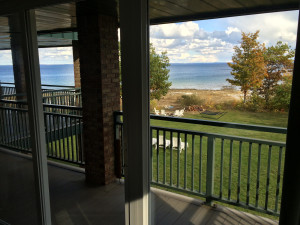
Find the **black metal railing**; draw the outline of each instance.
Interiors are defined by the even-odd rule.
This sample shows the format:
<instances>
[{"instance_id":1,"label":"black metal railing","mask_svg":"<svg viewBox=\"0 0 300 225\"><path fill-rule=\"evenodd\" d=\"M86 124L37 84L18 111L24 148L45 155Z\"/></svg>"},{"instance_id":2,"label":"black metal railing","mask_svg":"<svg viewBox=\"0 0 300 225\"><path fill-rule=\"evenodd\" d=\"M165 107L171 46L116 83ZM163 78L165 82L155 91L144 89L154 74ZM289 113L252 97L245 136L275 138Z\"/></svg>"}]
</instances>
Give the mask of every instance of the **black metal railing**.
<instances>
[{"instance_id":1,"label":"black metal railing","mask_svg":"<svg viewBox=\"0 0 300 225\"><path fill-rule=\"evenodd\" d=\"M82 140L82 124L81 108L77 107L50 105L44 105L45 130L46 140L47 156L54 159L80 165L84 165L85 164ZM31 147L28 116L28 111L26 103L10 103L7 101L3 103L10 105L9 107L1 106L0 109L0 145L18 151L27 153L31 153Z\"/></svg>"},{"instance_id":2,"label":"black metal railing","mask_svg":"<svg viewBox=\"0 0 300 225\"><path fill-rule=\"evenodd\" d=\"M220 134L196 130L188 130L157 126L150 126L151 157L150 161L151 169L151 180L152 184L177 191L204 197L207 203L214 201L222 202L273 215L279 215L280 207L283 170L285 147L285 143L248 137L244 137ZM229 123L213 121L158 116L150 115L152 122L157 120L171 122L176 127L177 123L193 124L222 127L244 130L248 130L262 132L269 132L281 135L286 135L286 128L282 128L241 124ZM122 143L122 135L123 125L121 112L115 112L115 117L116 141ZM121 172L124 176L124 153L121 147L120 156L122 168Z\"/></svg>"}]
</instances>

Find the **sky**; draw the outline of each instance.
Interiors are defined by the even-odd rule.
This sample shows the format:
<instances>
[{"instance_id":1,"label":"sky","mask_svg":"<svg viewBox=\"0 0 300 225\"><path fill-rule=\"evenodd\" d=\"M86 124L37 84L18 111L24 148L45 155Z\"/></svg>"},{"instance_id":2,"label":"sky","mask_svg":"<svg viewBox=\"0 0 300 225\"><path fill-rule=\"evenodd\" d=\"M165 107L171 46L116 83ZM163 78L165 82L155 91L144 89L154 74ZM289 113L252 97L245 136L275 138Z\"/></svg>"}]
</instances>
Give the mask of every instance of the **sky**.
<instances>
[{"instance_id":1,"label":"sky","mask_svg":"<svg viewBox=\"0 0 300 225\"><path fill-rule=\"evenodd\" d=\"M253 33L259 29L260 32L258 41L268 46L274 45L279 41L287 43L293 48L295 48L298 18L298 11L283 12L262 14L255 15L196 21L150 26L150 41L155 47L157 52L166 51L171 63L192 63L215 62L230 62L234 52L233 47L240 44L241 36L241 32L249 33ZM60 48L49 48L39 49L40 59L40 64L73 64L72 48L68 47L62 47ZM0 65L4 65L11 64L11 51L0 51Z\"/></svg>"}]
</instances>

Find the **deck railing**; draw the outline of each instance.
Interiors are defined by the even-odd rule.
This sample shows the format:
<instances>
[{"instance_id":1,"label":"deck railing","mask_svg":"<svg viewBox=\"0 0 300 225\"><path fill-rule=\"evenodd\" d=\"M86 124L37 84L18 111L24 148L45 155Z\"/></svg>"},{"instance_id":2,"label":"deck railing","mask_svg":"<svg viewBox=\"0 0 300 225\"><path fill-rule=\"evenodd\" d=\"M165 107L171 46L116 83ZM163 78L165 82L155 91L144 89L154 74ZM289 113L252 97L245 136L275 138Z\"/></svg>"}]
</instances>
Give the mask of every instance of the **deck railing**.
<instances>
[{"instance_id":1,"label":"deck railing","mask_svg":"<svg viewBox=\"0 0 300 225\"><path fill-rule=\"evenodd\" d=\"M44 112L46 141L47 157L74 164L83 165L85 164L82 141L82 123L81 108L77 107L50 105L44 104ZM10 107L0 106L0 145L18 151L26 153L31 153L31 147L27 105L24 103L9 103L5 101Z\"/></svg>"},{"instance_id":2,"label":"deck railing","mask_svg":"<svg viewBox=\"0 0 300 225\"><path fill-rule=\"evenodd\" d=\"M82 106L81 88L76 88L73 86L51 85L42 85L43 90L42 88L43 103L50 104L58 105L75 106ZM6 100L11 100L15 101L18 100L18 95L21 99L22 96L16 94L16 91L14 86L1 86L2 93L1 98L1 99ZM13 83L1 83L3 84L14 85Z\"/></svg>"},{"instance_id":3,"label":"deck railing","mask_svg":"<svg viewBox=\"0 0 300 225\"><path fill-rule=\"evenodd\" d=\"M226 135L195 130L187 130L156 126L150 126L151 158L151 183L154 185L206 198L208 205L213 201L217 201L234 205L273 215L279 215L280 207L284 157L285 149L285 143L281 142L245 137ZM268 132L285 135L287 129L281 128L229 123L214 121L157 116L151 115L152 121L158 120L176 123L196 124L201 125L222 127L263 132ZM122 143L122 133L123 125L121 112L116 112L115 115L116 140ZM122 167L124 169L124 153L121 148L120 155ZM121 171L123 175L125 171Z\"/></svg>"}]
</instances>

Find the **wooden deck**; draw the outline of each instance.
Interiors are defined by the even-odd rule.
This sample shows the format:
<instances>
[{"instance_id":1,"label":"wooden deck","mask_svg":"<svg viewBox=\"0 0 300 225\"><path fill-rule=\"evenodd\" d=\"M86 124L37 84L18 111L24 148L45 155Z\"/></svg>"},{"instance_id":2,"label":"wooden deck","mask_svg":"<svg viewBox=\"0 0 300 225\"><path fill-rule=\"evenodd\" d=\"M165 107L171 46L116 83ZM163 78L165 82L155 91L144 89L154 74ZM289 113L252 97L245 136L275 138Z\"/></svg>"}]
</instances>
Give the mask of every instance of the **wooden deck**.
<instances>
[{"instance_id":1,"label":"wooden deck","mask_svg":"<svg viewBox=\"0 0 300 225\"><path fill-rule=\"evenodd\" d=\"M110 225L120 225L124 224L125 213L124 212L124 185L118 182L105 186L89 186L85 184L85 177L83 173L76 172L51 165L49 165L49 174L50 192L52 216L52 223L56 225L96 225L101 224ZM250 214L219 206L215 208L202 205L201 202L184 196L163 191L156 189L152 189L152 212L154 224L161 225L176 224L180 225L193 224L277 224L277 222ZM23 225L36 224L35 215L36 217L32 167L30 160L5 153L0 152L0 175L1 179L0 188L0 219L12 224Z\"/></svg>"}]
</instances>

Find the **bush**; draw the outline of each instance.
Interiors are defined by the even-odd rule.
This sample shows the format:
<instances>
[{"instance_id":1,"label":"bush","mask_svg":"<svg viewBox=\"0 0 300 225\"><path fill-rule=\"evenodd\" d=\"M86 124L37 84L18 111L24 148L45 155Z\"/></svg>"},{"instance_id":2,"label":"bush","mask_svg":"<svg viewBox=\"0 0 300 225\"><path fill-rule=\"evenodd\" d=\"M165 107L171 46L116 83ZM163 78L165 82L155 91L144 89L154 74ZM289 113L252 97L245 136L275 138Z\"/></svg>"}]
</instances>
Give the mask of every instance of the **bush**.
<instances>
[{"instance_id":1,"label":"bush","mask_svg":"<svg viewBox=\"0 0 300 225\"><path fill-rule=\"evenodd\" d=\"M182 107L186 107L186 108L193 105L199 105L197 106L203 105L205 104L205 100L204 99L200 99L197 95L193 94L194 95L182 95L180 99L179 98L179 102Z\"/></svg>"},{"instance_id":2,"label":"bush","mask_svg":"<svg viewBox=\"0 0 300 225\"><path fill-rule=\"evenodd\" d=\"M241 102L236 100L235 100L232 100L228 101L221 103L215 105L215 109L218 110L232 110L237 108L237 105Z\"/></svg>"},{"instance_id":3,"label":"bush","mask_svg":"<svg viewBox=\"0 0 300 225\"><path fill-rule=\"evenodd\" d=\"M158 101L155 99L151 100L150 101L150 111L151 111L155 110L153 109L157 107Z\"/></svg>"},{"instance_id":4,"label":"bush","mask_svg":"<svg viewBox=\"0 0 300 225\"><path fill-rule=\"evenodd\" d=\"M288 111L289 109L290 99L291 95L292 77L293 76L287 76L283 78L283 83L279 85L274 88L274 96L271 100L270 105L271 109L275 110L276 111Z\"/></svg>"}]
</instances>

